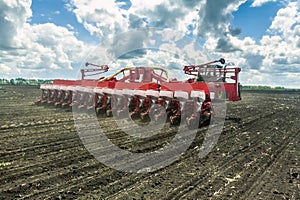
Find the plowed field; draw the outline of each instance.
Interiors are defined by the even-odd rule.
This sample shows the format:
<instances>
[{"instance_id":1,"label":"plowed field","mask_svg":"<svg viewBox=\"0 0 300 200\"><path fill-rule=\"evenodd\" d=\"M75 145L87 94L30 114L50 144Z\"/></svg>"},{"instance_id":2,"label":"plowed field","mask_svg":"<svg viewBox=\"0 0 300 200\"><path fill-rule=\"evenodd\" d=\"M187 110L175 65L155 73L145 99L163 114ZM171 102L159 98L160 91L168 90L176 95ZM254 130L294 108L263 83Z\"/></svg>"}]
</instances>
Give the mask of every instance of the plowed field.
<instances>
[{"instance_id":1,"label":"plowed field","mask_svg":"<svg viewBox=\"0 0 300 200\"><path fill-rule=\"evenodd\" d=\"M224 127L217 144L207 156L201 159L197 156L207 128L201 128L189 149L174 163L157 171L146 173L128 173L115 170L100 163L88 152L78 136L71 111L47 106L37 106L32 103L41 95L38 87L10 86L2 86L0 93L0 199L170 199L300 199L300 94L295 92L242 92L242 101L227 103L227 114ZM150 151L158 148L169 141L174 135L172 128L167 129L165 134L143 140L128 140L126 135L113 126L113 118L100 119L103 126L107 125L108 135L114 143L136 152Z\"/></svg>"}]
</instances>

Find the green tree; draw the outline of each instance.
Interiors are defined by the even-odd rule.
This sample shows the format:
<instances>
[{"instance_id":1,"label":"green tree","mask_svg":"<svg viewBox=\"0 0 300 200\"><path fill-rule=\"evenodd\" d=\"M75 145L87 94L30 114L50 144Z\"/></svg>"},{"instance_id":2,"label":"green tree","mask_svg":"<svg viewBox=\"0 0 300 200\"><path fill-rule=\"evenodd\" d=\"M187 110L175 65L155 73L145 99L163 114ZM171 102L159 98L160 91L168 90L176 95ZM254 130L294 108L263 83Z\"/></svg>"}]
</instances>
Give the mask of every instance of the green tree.
<instances>
[{"instance_id":1,"label":"green tree","mask_svg":"<svg viewBox=\"0 0 300 200\"><path fill-rule=\"evenodd\" d=\"M15 85L15 80L13 79L11 79L10 82L11 85Z\"/></svg>"}]
</instances>

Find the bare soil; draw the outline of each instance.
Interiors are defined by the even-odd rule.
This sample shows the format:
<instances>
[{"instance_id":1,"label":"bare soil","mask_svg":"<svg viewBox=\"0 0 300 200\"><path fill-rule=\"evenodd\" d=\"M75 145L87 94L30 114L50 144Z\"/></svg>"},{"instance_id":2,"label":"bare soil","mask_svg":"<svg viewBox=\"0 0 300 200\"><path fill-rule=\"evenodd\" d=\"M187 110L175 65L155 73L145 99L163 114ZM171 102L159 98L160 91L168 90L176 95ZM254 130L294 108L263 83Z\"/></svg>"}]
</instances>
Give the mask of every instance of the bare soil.
<instances>
[{"instance_id":1,"label":"bare soil","mask_svg":"<svg viewBox=\"0 0 300 200\"><path fill-rule=\"evenodd\" d=\"M84 147L76 131L72 111L48 106L37 106L32 103L41 95L38 87L12 86L2 86L0 94L0 199L170 199L300 199L300 106L300 94L295 92L243 92L241 102L227 102L228 109L224 128L216 146L205 158L199 159L198 154L206 129L200 128L192 145L178 161L160 170L149 173L125 173L110 168L97 161ZM135 151L150 151L158 148L174 136L173 130L166 130L165 134L144 140L129 140L126 135L113 126L113 118L101 119L102 126L107 124L108 134L113 141L123 147Z\"/></svg>"}]
</instances>

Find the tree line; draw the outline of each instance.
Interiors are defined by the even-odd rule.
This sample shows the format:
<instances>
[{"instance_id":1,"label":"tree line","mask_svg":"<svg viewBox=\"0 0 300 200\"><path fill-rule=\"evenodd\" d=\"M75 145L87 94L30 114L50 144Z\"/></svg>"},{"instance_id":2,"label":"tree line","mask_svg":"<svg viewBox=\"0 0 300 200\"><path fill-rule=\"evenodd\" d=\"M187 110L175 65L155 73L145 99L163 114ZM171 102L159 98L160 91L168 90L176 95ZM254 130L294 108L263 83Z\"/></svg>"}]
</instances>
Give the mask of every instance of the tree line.
<instances>
[{"instance_id":1,"label":"tree line","mask_svg":"<svg viewBox=\"0 0 300 200\"><path fill-rule=\"evenodd\" d=\"M247 86L242 86L242 89L245 90L285 90L285 88L281 86L273 87L269 86L253 85L249 86L245 85Z\"/></svg>"},{"instance_id":2,"label":"tree line","mask_svg":"<svg viewBox=\"0 0 300 200\"><path fill-rule=\"evenodd\" d=\"M49 80L39 79L28 79L22 78L8 79L0 78L0 85L36 85L45 84L49 84L53 83L53 80L47 79ZM243 90L298 90L296 91L300 90L300 89L287 89L281 86L272 87L270 86L252 85L251 86L247 85L242 85L241 88Z\"/></svg>"},{"instance_id":3,"label":"tree line","mask_svg":"<svg viewBox=\"0 0 300 200\"><path fill-rule=\"evenodd\" d=\"M290 89L280 86L273 87L269 86L254 85L248 86L246 85L245 87L244 84L241 88L241 89L246 91L247 90L271 90L282 91L286 90L293 91L300 91L300 89Z\"/></svg>"},{"instance_id":4,"label":"tree line","mask_svg":"<svg viewBox=\"0 0 300 200\"><path fill-rule=\"evenodd\" d=\"M46 84L50 84L54 81L52 80L35 79L30 79L20 78L10 79L0 78L0 85L35 85Z\"/></svg>"}]
</instances>

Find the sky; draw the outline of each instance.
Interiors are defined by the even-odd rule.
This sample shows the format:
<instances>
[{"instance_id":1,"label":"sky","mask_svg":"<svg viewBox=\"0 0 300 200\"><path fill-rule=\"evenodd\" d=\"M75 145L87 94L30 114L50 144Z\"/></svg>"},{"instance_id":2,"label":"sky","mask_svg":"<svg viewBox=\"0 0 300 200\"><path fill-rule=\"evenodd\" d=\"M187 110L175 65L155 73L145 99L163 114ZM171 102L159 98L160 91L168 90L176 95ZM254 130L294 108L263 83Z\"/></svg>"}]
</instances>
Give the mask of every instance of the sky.
<instances>
[{"instance_id":1,"label":"sky","mask_svg":"<svg viewBox=\"0 0 300 200\"><path fill-rule=\"evenodd\" d=\"M154 65L170 70L170 75L178 78L183 75L182 66L223 58L241 68L240 81L242 85L265 85L274 87L281 86L288 88L300 88L300 1L294 0L221 0L215 1L209 0L119 0L113 1L107 0L0 0L0 77L9 79L18 77L40 79L75 79L79 77L80 68L84 67L84 62L90 62L101 65L108 63L111 73L124 67L143 65Z\"/></svg>"}]
</instances>

